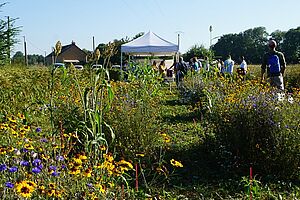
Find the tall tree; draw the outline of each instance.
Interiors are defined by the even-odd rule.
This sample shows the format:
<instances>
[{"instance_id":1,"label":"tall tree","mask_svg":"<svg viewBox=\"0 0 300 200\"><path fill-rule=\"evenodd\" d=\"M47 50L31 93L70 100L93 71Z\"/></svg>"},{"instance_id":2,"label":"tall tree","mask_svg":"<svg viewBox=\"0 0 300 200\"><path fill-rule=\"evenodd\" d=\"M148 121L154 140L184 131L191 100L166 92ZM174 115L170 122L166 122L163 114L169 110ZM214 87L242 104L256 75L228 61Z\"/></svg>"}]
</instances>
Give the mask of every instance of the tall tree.
<instances>
[{"instance_id":1,"label":"tall tree","mask_svg":"<svg viewBox=\"0 0 300 200\"><path fill-rule=\"evenodd\" d=\"M15 24L16 19L13 19L9 17L4 18L6 19L0 19L0 65L2 65L10 63L10 54L13 47L17 42L17 40L16 38L18 34L20 31L20 27L15 27L14 22ZM2 3L1 5L0 3L0 8L4 6L5 4L6 3Z\"/></svg>"},{"instance_id":2,"label":"tall tree","mask_svg":"<svg viewBox=\"0 0 300 200\"><path fill-rule=\"evenodd\" d=\"M204 45L196 45L192 46L184 55L183 53L183 59L186 61L190 61L188 60L194 57L202 58L206 57L206 56L210 58L210 61L213 57L213 52L208 49L205 48Z\"/></svg>"},{"instance_id":3,"label":"tall tree","mask_svg":"<svg viewBox=\"0 0 300 200\"><path fill-rule=\"evenodd\" d=\"M295 29L291 29L286 32L283 43L282 44L282 49L285 54L286 59L288 63L298 63L300 60L300 27L299 27Z\"/></svg>"},{"instance_id":4,"label":"tall tree","mask_svg":"<svg viewBox=\"0 0 300 200\"><path fill-rule=\"evenodd\" d=\"M283 41L284 41L286 32L285 31L275 30L275 31L270 34L270 35L272 38L273 39L277 42L277 47L276 49L280 51L283 51L282 47Z\"/></svg>"},{"instance_id":5,"label":"tall tree","mask_svg":"<svg viewBox=\"0 0 300 200\"><path fill-rule=\"evenodd\" d=\"M261 58L264 53L268 34L266 31L265 27L255 27L257 28L249 29L238 34L227 34L222 36L218 41L212 48L216 55L222 56L225 60L226 55L230 54L234 60L238 60L240 56L244 55L249 63L261 63Z\"/></svg>"},{"instance_id":6,"label":"tall tree","mask_svg":"<svg viewBox=\"0 0 300 200\"><path fill-rule=\"evenodd\" d=\"M25 64L24 59L24 55L21 51L17 51L12 58L12 63L15 64Z\"/></svg>"}]
</instances>

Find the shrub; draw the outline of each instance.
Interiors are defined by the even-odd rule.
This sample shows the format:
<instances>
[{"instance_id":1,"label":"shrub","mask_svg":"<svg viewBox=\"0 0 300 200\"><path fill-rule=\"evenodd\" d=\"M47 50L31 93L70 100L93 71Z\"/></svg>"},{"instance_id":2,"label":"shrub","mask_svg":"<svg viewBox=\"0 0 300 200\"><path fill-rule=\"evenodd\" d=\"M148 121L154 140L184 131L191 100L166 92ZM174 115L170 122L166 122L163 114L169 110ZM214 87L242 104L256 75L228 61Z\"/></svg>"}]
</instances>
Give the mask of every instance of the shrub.
<instances>
[{"instance_id":1,"label":"shrub","mask_svg":"<svg viewBox=\"0 0 300 200\"><path fill-rule=\"evenodd\" d=\"M187 87L186 90L193 90L193 94L199 94L198 100L205 102L196 103L196 105L207 105L206 107L200 106L199 109L202 110L209 108L208 123L213 133L206 140L207 147L218 163L223 169L240 171L244 172L249 169L249 165L253 165L255 172L265 177L269 175L274 177L291 179L299 177L300 153L299 116L300 116L299 97L299 92L284 96L269 88L269 86L261 85L256 81L241 81L231 77L227 78L220 77L213 80L215 81L202 79L195 87ZM203 99L204 96L208 97Z\"/></svg>"}]
</instances>

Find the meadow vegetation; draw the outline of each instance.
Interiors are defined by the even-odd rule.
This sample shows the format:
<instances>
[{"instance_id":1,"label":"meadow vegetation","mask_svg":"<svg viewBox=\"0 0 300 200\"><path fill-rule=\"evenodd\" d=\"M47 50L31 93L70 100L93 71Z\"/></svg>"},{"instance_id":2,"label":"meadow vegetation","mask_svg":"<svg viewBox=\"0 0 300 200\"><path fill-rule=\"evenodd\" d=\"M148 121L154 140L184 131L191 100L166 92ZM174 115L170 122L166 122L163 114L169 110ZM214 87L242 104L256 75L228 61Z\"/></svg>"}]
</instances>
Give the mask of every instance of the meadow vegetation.
<instances>
[{"instance_id":1,"label":"meadow vegetation","mask_svg":"<svg viewBox=\"0 0 300 200\"><path fill-rule=\"evenodd\" d=\"M135 73L128 73L128 81L110 81L107 70L92 70L87 67L82 72L71 67L67 69L57 69L42 67L7 66L0 68L1 99L0 110L0 188L1 199L175 199L248 199L250 194L250 185L254 199L300 199L299 181L300 151L299 119L300 113L300 74L299 65L288 66L285 79L286 91L284 96L269 87L268 83L259 83L259 66L250 66L250 71L244 79L237 76L221 76L218 72L190 74L186 77L183 86L177 88L175 83L166 83L146 64L136 65ZM253 169L254 180L250 183L249 174L250 165Z\"/></svg>"}]
</instances>

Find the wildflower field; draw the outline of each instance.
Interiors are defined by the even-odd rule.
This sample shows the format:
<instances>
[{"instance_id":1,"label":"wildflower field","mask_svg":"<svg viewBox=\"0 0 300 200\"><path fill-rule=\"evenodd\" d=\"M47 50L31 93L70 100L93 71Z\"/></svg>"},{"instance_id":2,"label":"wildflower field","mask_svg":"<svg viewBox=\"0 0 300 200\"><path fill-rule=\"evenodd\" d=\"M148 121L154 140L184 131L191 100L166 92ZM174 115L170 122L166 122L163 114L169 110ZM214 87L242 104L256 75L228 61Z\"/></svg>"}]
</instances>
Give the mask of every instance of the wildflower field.
<instances>
[{"instance_id":1,"label":"wildflower field","mask_svg":"<svg viewBox=\"0 0 300 200\"><path fill-rule=\"evenodd\" d=\"M300 193L300 125L300 65L288 66L285 78L286 90L284 94L274 90L266 83L259 80L259 66L251 66L248 75L243 78L236 76L222 76L217 72L193 74L189 72L180 88L174 83L166 83L148 66L139 64L134 72L128 74L128 81L118 81L110 80L108 70L92 70L88 67L81 71L73 68L59 69L40 67L7 66L0 68L0 141L0 199L249 199L250 192L254 199L300 199ZM253 180L249 176L250 166L253 171Z\"/></svg>"}]
</instances>

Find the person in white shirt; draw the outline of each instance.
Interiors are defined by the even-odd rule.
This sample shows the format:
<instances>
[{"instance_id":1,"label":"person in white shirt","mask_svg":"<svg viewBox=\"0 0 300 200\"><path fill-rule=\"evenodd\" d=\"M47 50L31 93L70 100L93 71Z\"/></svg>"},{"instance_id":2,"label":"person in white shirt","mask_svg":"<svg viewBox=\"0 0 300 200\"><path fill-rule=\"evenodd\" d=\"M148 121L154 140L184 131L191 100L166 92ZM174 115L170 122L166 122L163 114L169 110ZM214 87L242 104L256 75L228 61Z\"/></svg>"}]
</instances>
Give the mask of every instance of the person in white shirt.
<instances>
[{"instance_id":1,"label":"person in white shirt","mask_svg":"<svg viewBox=\"0 0 300 200\"><path fill-rule=\"evenodd\" d=\"M234 62L231 58L231 55L228 55L227 60L224 61L224 69L226 73L232 74L233 72L234 66Z\"/></svg>"},{"instance_id":2,"label":"person in white shirt","mask_svg":"<svg viewBox=\"0 0 300 200\"><path fill-rule=\"evenodd\" d=\"M245 60L244 56L241 56L241 62L240 67L238 71L239 74L241 75L245 75L247 72L247 64Z\"/></svg>"}]
</instances>

